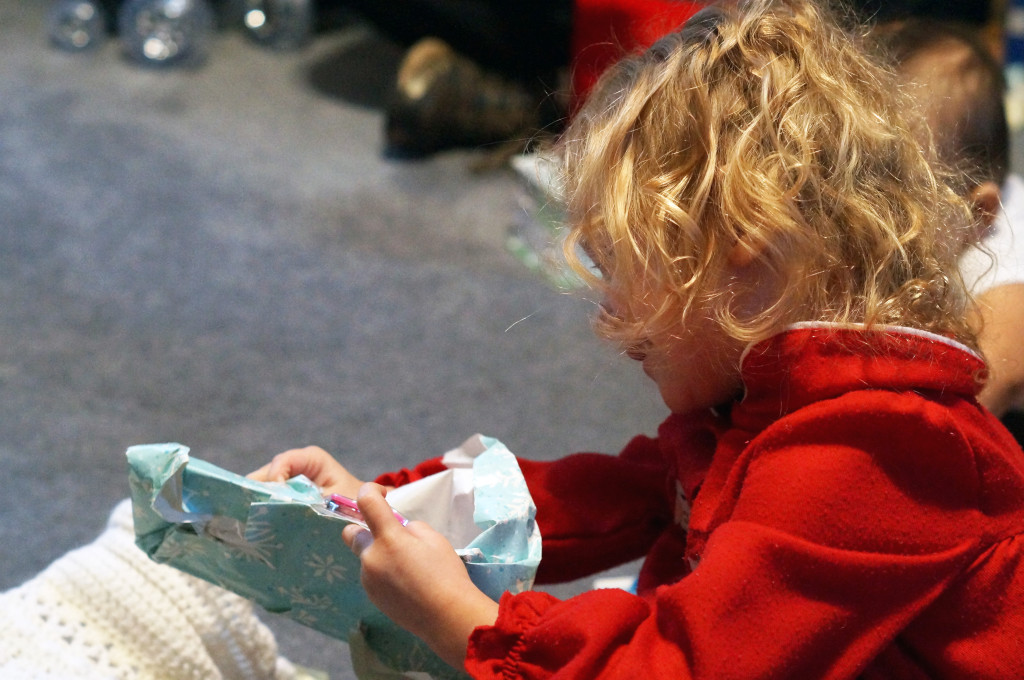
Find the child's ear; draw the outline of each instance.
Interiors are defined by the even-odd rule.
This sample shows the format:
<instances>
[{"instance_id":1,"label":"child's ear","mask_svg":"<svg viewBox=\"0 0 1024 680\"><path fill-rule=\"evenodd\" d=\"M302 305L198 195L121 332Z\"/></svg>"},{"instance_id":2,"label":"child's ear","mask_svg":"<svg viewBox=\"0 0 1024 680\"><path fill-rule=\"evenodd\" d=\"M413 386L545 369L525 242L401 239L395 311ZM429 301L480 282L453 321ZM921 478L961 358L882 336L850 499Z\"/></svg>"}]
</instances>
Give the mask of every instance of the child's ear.
<instances>
[{"instance_id":1,"label":"child's ear","mask_svg":"<svg viewBox=\"0 0 1024 680\"><path fill-rule=\"evenodd\" d=\"M983 227L987 228L992 225L1000 209L1000 188L995 182L987 181L972 189L969 196L975 216L981 222Z\"/></svg>"}]
</instances>

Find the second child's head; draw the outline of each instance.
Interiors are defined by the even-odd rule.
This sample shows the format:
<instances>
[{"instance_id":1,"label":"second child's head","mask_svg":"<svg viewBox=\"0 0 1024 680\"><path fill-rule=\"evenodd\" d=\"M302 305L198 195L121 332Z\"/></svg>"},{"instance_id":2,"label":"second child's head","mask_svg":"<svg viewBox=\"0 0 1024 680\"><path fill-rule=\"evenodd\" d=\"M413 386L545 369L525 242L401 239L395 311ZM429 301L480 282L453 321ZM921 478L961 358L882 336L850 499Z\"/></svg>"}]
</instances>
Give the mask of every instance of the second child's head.
<instances>
[{"instance_id":1,"label":"second child's head","mask_svg":"<svg viewBox=\"0 0 1024 680\"><path fill-rule=\"evenodd\" d=\"M978 35L959 25L925 19L910 19L878 26L871 32L882 54L891 60L900 76L909 86L912 97L927 122L940 157L964 172L959 191L971 200L982 219L990 224L999 207L999 194L1009 166L1009 133L1004 104L1005 85L1001 66L988 50Z\"/></svg>"},{"instance_id":2,"label":"second child's head","mask_svg":"<svg viewBox=\"0 0 1024 680\"><path fill-rule=\"evenodd\" d=\"M918 144L914 135L923 124L900 93L895 76L866 55L855 32L845 31L818 5L800 0L754 0L704 10L642 54L624 61L607 72L567 130L563 143L566 194L572 227L568 250L582 245L603 273L591 281L605 293L606 303L597 327L639 358L660 347L694 349L717 338L731 348L708 358L716 370L735 371L739 347L800 321L902 325L941 333L974 345L974 337L964 323L967 300L954 263L963 232L971 226L971 211L935 164L934 152Z\"/></svg>"}]
</instances>

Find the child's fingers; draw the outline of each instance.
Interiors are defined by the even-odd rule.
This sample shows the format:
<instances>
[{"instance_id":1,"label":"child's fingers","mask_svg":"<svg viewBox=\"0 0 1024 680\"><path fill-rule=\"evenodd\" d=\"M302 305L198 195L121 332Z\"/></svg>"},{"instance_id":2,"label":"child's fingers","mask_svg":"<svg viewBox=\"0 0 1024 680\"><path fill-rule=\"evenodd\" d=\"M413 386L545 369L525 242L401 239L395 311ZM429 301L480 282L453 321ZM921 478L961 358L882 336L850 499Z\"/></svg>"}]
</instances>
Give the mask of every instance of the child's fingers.
<instances>
[{"instance_id":1,"label":"child's fingers","mask_svg":"<svg viewBox=\"0 0 1024 680\"><path fill-rule=\"evenodd\" d=\"M356 524L350 524L343 529L342 534L342 539L346 546L359 558L363 551L371 545L373 541L373 537L370 531Z\"/></svg>"},{"instance_id":2,"label":"child's fingers","mask_svg":"<svg viewBox=\"0 0 1024 680\"><path fill-rule=\"evenodd\" d=\"M331 477L329 470L335 466L339 469L344 470L323 448L312 446L288 450L274 456L268 463L247 476L258 481L277 482L284 482L301 473L322 484L329 483L332 479L321 479L325 477Z\"/></svg>"},{"instance_id":3,"label":"child's fingers","mask_svg":"<svg viewBox=\"0 0 1024 680\"><path fill-rule=\"evenodd\" d=\"M404 528L401 523L395 516L392 508L385 499L386 489L378 484L371 482L363 485L360 489L356 500L364 519L373 535L379 538L388 532L398 528Z\"/></svg>"},{"instance_id":4,"label":"child's fingers","mask_svg":"<svg viewBox=\"0 0 1024 680\"><path fill-rule=\"evenodd\" d=\"M258 481L271 482L285 482L293 476L292 471L294 461L297 457L302 455L302 450L290 450L273 456L270 462L266 464L257 470L248 474L247 477Z\"/></svg>"},{"instance_id":5,"label":"child's fingers","mask_svg":"<svg viewBox=\"0 0 1024 680\"><path fill-rule=\"evenodd\" d=\"M269 463L247 474L246 477L253 480L262 482L271 481L269 475L271 464Z\"/></svg>"},{"instance_id":6,"label":"child's fingers","mask_svg":"<svg viewBox=\"0 0 1024 680\"><path fill-rule=\"evenodd\" d=\"M292 466L291 460L288 456L293 452L287 452L276 456L267 464L246 476L257 481L272 482L284 482L293 477Z\"/></svg>"}]
</instances>

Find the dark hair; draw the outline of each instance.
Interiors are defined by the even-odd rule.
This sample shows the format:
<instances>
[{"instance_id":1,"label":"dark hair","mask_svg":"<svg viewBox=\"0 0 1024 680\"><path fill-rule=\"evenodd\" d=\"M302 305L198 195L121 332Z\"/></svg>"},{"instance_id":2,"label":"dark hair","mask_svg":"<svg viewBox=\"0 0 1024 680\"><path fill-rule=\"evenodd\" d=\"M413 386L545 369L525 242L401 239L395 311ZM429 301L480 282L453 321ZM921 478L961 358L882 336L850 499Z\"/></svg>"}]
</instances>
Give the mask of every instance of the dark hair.
<instances>
[{"instance_id":1,"label":"dark hair","mask_svg":"<svg viewBox=\"0 0 1024 680\"><path fill-rule=\"evenodd\" d=\"M1001 67L974 32L960 25L926 19L909 19L890 25L879 25L875 31L881 48L897 70L912 81L917 75L922 89L915 94L928 121L941 159L964 170L971 185L992 181L1002 185L1009 165L1009 134L1004 105L1005 84ZM919 66L937 59L947 60L943 68L934 68L926 72Z\"/></svg>"},{"instance_id":2,"label":"dark hair","mask_svg":"<svg viewBox=\"0 0 1024 680\"><path fill-rule=\"evenodd\" d=\"M953 21L980 26L992 20L996 11L996 2L985 0L849 0L848 4L864 21L883 22L902 20L912 17L929 17L936 20Z\"/></svg>"}]
</instances>

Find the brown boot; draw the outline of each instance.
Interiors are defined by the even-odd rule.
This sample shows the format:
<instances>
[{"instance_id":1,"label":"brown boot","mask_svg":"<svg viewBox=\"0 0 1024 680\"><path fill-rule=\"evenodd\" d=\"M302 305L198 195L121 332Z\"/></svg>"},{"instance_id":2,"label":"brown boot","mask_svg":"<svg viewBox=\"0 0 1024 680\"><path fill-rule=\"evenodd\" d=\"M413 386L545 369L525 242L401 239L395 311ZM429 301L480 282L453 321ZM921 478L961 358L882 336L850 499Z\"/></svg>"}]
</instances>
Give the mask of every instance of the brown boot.
<instances>
[{"instance_id":1,"label":"brown boot","mask_svg":"<svg viewBox=\"0 0 1024 680\"><path fill-rule=\"evenodd\" d=\"M420 158L446 149L469 148L519 141L524 149L540 127L543 93L531 93L524 85L486 71L439 39L427 37L410 47L400 65L394 93L387 109L385 133L387 155L400 158Z\"/></svg>"}]
</instances>

